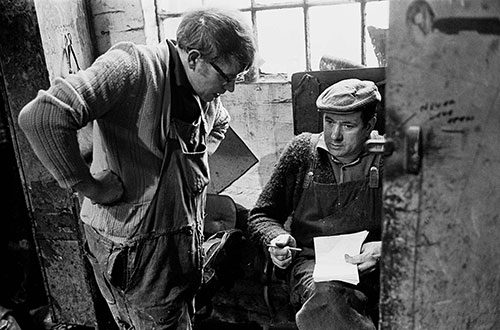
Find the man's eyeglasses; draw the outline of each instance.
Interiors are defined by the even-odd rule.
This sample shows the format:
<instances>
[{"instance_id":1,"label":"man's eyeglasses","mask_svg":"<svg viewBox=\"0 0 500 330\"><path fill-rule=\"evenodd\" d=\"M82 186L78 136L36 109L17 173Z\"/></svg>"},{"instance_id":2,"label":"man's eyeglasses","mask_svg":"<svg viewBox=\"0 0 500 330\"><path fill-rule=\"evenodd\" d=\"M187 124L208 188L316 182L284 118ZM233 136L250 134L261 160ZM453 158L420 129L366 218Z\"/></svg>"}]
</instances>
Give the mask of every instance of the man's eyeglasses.
<instances>
[{"instance_id":1,"label":"man's eyeglasses","mask_svg":"<svg viewBox=\"0 0 500 330\"><path fill-rule=\"evenodd\" d=\"M209 62L211 65L218 73L224 80L227 83L225 84L230 84L231 82L236 81L242 80L244 76L246 73L246 71L240 73L233 78L229 78L218 65L212 62Z\"/></svg>"}]
</instances>

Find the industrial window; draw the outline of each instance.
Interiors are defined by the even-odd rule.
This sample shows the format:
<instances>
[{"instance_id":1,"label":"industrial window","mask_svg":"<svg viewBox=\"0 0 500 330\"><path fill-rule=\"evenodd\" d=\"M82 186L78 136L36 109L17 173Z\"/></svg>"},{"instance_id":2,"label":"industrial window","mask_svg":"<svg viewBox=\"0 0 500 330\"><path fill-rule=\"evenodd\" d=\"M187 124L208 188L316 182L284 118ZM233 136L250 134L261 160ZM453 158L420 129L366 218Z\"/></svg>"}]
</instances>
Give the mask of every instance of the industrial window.
<instances>
[{"instance_id":1,"label":"industrial window","mask_svg":"<svg viewBox=\"0 0 500 330\"><path fill-rule=\"evenodd\" d=\"M260 79L280 77L289 78L293 72L320 70L320 63L325 64L328 60L374 67L385 65L385 43L388 26L389 1L358 0L218 0L157 0L157 14L160 38L175 39L175 32L180 21L180 16L187 10L194 7L223 5L238 9L242 12L253 28L256 36L260 59L259 72Z\"/></svg>"}]
</instances>

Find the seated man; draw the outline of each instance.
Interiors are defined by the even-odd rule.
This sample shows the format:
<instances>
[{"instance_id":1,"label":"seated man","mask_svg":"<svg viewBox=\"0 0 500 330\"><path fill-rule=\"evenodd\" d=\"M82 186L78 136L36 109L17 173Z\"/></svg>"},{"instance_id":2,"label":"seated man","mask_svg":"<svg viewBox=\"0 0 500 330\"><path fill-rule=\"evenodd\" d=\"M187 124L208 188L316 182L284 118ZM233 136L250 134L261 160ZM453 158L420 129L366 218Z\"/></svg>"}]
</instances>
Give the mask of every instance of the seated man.
<instances>
[{"instance_id":1,"label":"seated man","mask_svg":"<svg viewBox=\"0 0 500 330\"><path fill-rule=\"evenodd\" d=\"M297 327L302 330L349 329L376 329L378 293L378 263L381 253L381 217L382 213L381 156L367 153L364 149L365 142L370 136L376 121L376 106L382 98L374 82L348 78L329 87L318 97L316 104L323 117L324 132L318 134L304 133L295 137L282 154L272 176L263 190L249 216L249 232L253 239L268 246L271 259L276 266L287 270L291 302L298 311L296 315ZM354 285L339 281L313 282L315 258L313 237L359 232L368 229L369 234L362 246L360 255L346 256L346 261L357 265L360 275L360 284ZM292 251L291 247L300 247L301 251Z\"/></svg>"}]
</instances>

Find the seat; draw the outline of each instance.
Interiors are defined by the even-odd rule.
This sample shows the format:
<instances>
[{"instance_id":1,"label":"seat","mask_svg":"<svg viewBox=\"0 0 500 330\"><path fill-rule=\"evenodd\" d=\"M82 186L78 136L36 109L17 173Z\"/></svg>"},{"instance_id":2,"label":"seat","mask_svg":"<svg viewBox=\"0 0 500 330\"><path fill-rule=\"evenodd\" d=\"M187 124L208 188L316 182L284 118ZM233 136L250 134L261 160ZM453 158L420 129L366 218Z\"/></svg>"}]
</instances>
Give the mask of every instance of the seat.
<instances>
[{"instance_id":1,"label":"seat","mask_svg":"<svg viewBox=\"0 0 500 330\"><path fill-rule=\"evenodd\" d=\"M237 208L233 199L227 195L207 194L206 207L206 214L204 226L204 233L205 237L209 237L220 231L224 230L235 229L237 222Z\"/></svg>"},{"instance_id":2,"label":"seat","mask_svg":"<svg viewBox=\"0 0 500 330\"><path fill-rule=\"evenodd\" d=\"M195 318L198 322L207 318L212 314L213 308L212 299L220 288L232 286L235 280L240 274L239 267L235 266L240 258L242 248L243 232L236 228L237 218L237 208L235 203L231 197L225 195L211 194L207 194L205 213L204 232L205 239L203 246L204 253L203 276L202 284L196 295L195 301L196 311Z\"/></svg>"}]
</instances>

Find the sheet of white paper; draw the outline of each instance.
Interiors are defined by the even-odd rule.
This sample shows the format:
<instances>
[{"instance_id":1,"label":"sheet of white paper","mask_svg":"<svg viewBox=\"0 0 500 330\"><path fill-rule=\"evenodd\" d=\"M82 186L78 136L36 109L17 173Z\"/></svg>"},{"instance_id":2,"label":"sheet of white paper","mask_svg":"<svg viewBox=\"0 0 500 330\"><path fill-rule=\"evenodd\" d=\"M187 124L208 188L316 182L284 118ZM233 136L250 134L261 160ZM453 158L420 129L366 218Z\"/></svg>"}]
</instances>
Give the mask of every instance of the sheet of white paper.
<instances>
[{"instance_id":1,"label":"sheet of white paper","mask_svg":"<svg viewBox=\"0 0 500 330\"><path fill-rule=\"evenodd\" d=\"M345 254L352 255L360 254L361 246L368 234L367 230L351 234L317 237L314 238L315 260L315 265L313 273L313 279L317 282L336 280L347 282L355 285L359 283L359 278L357 266L346 262L345 259Z\"/></svg>"}]
</instances>

